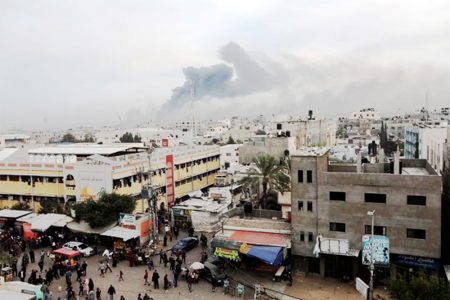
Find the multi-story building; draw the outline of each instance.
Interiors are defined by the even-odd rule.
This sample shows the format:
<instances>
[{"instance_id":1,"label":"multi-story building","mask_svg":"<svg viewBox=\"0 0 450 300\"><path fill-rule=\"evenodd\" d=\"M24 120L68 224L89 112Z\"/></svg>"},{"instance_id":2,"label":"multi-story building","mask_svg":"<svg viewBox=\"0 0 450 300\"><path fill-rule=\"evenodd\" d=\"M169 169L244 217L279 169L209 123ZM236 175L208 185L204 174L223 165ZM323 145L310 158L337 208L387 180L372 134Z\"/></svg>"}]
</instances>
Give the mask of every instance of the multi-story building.
<instances>
[{"instance_id":1,"label":"multi-story building","mask_svg":"<svg viewBox=\"0 0 450 300\"><path fill-rule=\"evenodd\" d=\"M226 169L230 167L231 166L238 165L239 163L239 149L241 145L239 144L229 144L220 147L220 165L221 169Z\"/></svg>"},{"instance_id":2,"label":"multi-story building","mask_svg":"<svg viewBox=\"0 0 450 300\"><path fill-rule=\"evenodd\" d=\"M28 135L20 134L3 134L5 135L0 135L0 149L2 148L13 147L17 147L28 144L30 142L30 138Z\"/></svg>"},{"instance_id":3,"label":"multi-story building","mask_svg":"<svg viewBox=\"0 0 450 300\"><path fill-rule=\"evenodd\" d=\"M184 146L168 148L158 148L148 155L148 149L139 144L120 144L106 145L84 144L69 145L28 149L18 148L2 156L0 151L0 207L9 207L20 201L32 201L38 209L41 201L57 201L63 203L69 201L81 201L91 198L96 199L101 191L132 195L138 201L137 210L145 210L148 204L141 197L142 189L148 185L148 175L151 174L151 184L159 196L158 201L160 205L171 205L174 200L183 198L193 191L205 188L214 184L216 174L220 168L220 154L218 146Z\"/></svg>"},{"instance_id":4,"label":"multi-story building","mask_svg":"<svg viewBox=\"0 0 450 300\"><path fill-rule=\"evenodd\" d=\"M439 171L443 171L444 155L444 145L447 138L448 123L439 121L419 121L421 122L416 122L410 127L406 128L405 135L405 158L416 158L427 159L433 168Z\"/></svg>"},{"instance_id":5,"label":"multi-story building","mask_svg":"<svg viewBox=\"0 0 450 300\"><path fill-rule=\"evenodd\" d=\"M346 277L364 276L368 268L362 268L360 252L362 235L371 233L371 220L366 212L375 210L375 221L374 234L388 236L390 240L390 259L393 272L414 269L418 266L435 270L439 267L441 256L441 199L442 185L441 178L425 159L399 159L398 152L394 163L361 164L360 156L356 165L335 165L329 163L329 150L323 148L307 149L291 154L291 171L292 185L291 194L293 238L293 254L299 257L297 266L307 272L317 272L323 276ZM325 243L333 242L335 246L326 250ZM315 256L319 251L320 257Z\"/></svg>"}]
</instances>

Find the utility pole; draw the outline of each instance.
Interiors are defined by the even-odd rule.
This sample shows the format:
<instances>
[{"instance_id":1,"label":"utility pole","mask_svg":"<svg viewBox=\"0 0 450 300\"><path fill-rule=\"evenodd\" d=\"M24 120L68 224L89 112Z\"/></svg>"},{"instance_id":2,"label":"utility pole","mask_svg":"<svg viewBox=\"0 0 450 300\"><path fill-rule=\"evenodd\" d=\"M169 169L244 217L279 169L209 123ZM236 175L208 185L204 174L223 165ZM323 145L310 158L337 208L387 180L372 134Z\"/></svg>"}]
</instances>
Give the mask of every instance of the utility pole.
<instances>
[{"instance_id":1,"label":"utility pole","mask_svg":"<svg viewBox=\"0 0 450 300\"><path fill-rule=\"evenodd\" d=\"M373 287L374 267L374 255L373 257L374 251L373 252L374 246L374 224L375 210L371 211L368 211L366 215L371 216L371 256L369 269L370 271L370 278L369 289L368 298L369 300L373 300Z\"/></svg>"}]
</instances>

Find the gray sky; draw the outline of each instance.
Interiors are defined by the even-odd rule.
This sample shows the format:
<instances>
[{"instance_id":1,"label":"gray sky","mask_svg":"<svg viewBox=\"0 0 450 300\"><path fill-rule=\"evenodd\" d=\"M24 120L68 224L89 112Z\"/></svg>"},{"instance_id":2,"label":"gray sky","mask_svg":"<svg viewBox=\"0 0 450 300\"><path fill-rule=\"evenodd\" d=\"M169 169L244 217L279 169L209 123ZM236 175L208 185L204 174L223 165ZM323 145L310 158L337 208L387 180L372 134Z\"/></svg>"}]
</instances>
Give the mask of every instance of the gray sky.
<instances>
[{"instance_id":1,"label":"gray sky","mask_svg":"<svg viewBox=\"0 0 450 300\"><path fill-rule=\"evenodd\" d=\"M190 117L195 111L196 118L231 115L285 113L304 116L310 107L324 115L346 112L369 106L385 111L400 112L425 106L425 93L429 91L428 106L435 107L450 104L450 1L395 1L373 0L319 1L209 0L201 1L69 0L37 1L1 0L0 8L0 130L17 127L28 128L64 128L81 125L101 125L118 123L119 119L131 123L156 117L160 119Z\"/></svg>"}]
</instances>

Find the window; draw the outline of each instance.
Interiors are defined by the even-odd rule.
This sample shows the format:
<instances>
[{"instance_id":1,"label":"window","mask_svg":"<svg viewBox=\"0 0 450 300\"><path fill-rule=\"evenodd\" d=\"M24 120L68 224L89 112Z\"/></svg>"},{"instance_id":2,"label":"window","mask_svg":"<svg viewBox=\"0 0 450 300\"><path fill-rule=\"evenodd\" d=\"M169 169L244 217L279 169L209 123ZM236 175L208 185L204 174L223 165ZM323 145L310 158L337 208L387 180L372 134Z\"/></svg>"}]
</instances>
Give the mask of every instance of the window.
<instances>
[{"instance_id":1,"label":"window","mask_svg":"<svg viewBox=\"0 0 450 300\"><path fill-rule=\"evenodd\" d=\"M426 239L426 231L421 229L415 229L407 228L407 238L422 239Z\"/></svg>"},{"instance_id":2,"label":"window","mask_svg":"<svg viewBox=\"0 0 450 300\"><path fill-rule=\"evenodd\" d=\"M330 222L329 225L330 231L345 232L346 230L346 224L344 223Z\"/></svg>"},{"instance_id":3,"label":"window","mask_svg":"<svg viewBox=\"0 0 450 300\"><path fill-rule=\"evenodd\" d=\"M304 232L300 232L300 241L304 241L305 240L305 236Z\"/></svg>"},{"instance_id":4,"label":"window","mask_svg":"<svg viewBox=\"0 0 450 300\"><path fill-rule=\"evenodd\" d=\"M308 241L311 242L313 241L313 234L314 233L310 232L308 234Z\"/></svg>"},{"instance_id":5,"label":"window","mask_svg":"<svg viewBox=\"0 0 450 300\"><path fill-rule=\"evenodd\" d=\"M370 203L386 203L386 194L367 193L365 193L365 194L365 202Z\"/></svg>"},{"instance_id":6,"label":"window","mask_svg":"<svg viewBox=\"0 0 450 300\"><path fill-rule=\"evenodd\" d=\"M309 170L307 172L307 183L312 183L312 172L313 171Z\"/></svg>"},{"instance_id":7,"label":"window","mask_svg":"<svg viewBox=\"0 0 450 300\"><path fill-rule=\"evenodd\" d=\"M313 210L313 205L312 201L307 201L307 210L308 212L312 212Z\"/></svg>"},{"instance_id":8,"label":"window","mask_svg":"<svg viewBox=\"0 0 450 300\"><path fill-rule=\"evenodd\" d=\"M299 211L303 211L304 209L303 201L298 201L298 209Z\"/></svg>"},{"instance_id":9,"label":"window","mask_svg":"<svg viewBox=\"0 0 450 300\"><path fill-rule=\"evenodd\" d=\"M387 234L387 227L385 226L374 226L374 235L379 235L386 236ZM365 225L365 234L371 234L371 225Z\"/></svg>"},{"instance_id":10,"label":"window","mask_svg":"<svg viewBox=\"0 0 450 300\"><path fill-rule=\"evenodd\" d=\"M346 201L346 193L344 192L336 192L330 191L329 196L330 200L337 201Z\"/></svg>"},{"instance_id":11,"label":"window","mask_svg":"<svg viewBox=\"0 0 450 300\"><path fill-rule=\"evenodd\" d=\"M303 183L303 170L298 170L298 181L299 183Z\"/></svg>"},{"instance_id":12,"label":"window","mask_svg":"<svg viewBox=\"0 0 450 300\"><path fill-rule=\"evenodd\" d=\"M408 195L407 198L407 204L410 205L417 205L426 206L426 196Z\"/></svg>"}]
</instances>

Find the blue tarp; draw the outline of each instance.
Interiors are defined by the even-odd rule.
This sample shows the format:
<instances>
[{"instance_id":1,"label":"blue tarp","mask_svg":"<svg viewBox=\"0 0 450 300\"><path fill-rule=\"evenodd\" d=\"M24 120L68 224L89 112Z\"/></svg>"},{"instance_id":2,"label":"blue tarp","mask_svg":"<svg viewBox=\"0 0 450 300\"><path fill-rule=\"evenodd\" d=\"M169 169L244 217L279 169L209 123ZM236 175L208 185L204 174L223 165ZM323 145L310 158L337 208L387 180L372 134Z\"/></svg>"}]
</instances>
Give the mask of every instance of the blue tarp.
<instances>
[{"instance_id":1,"label":"blue tarp","mask_svg":"<svg viewBox=\"0 0 450 300\"><path fill-rule=\"evenodd\" d=\"M283 261L284 256L283 249L282 247L264 246L259 246L251 245L250 249L247 255L252 256L270 265L275 266L280 266Z\"/></svg>"}]
</instances>

